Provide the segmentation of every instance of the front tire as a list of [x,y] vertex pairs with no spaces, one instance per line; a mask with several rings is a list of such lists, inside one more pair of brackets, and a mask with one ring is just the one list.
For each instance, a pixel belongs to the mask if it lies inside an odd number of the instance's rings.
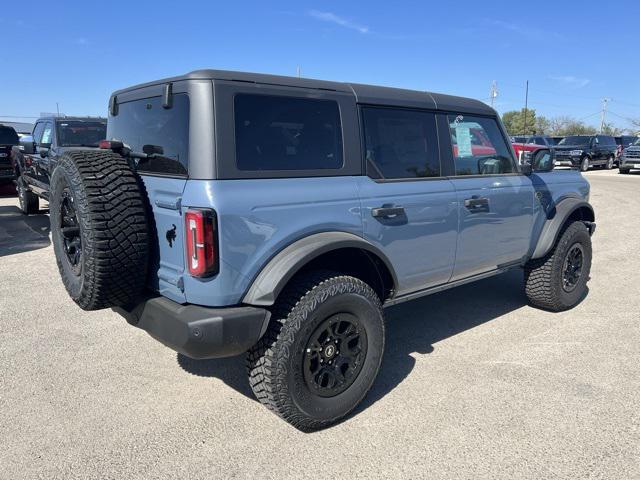
[[590,164],[589,157],[587,156],[585,156],[582,160],[581,162],[580,169],[582,172],[586,172],[589,170]]
[[274,307],[271,323],[263,338],[248,352],[247,365],[251,387],[258,400],[275,413],[302,431],[311,431],[327,427],[341,420],[357,406],[370,389],[379,370],[384,350],[384,324],[381,301],[371,287],[359,279],[325,271],[308,273],[294,279],[281,295]]
[[583,222],[577,221],[568,225],[559,237],[553,249],[544,257],[529,261],[525,267],[525,277],[526,293],[530,301],[534,306],[551,311],[560,311],[570,309],[579,303],[587,292],[586,284],[589,278],[592,258],[592,251],[591,238],[588,230]]
[[17,191],[20,209],[24,215],[28,215],[35,214],[39,212],[39,198],[30,190],[28,188],[22,176],[17,178],[16,187]]

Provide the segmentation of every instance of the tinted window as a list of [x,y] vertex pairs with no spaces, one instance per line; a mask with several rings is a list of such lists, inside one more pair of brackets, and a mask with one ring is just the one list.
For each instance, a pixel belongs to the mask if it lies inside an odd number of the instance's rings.
[[100,140],[106,139],[106,121],[82,120],[64,120],[57,122],[58,142],[59,146],[82,146],[97,147]]
[[383,108],[363,108],[363,114],[367,167],[367,174],[373,178],[384,178],[388,179],[434,177],[440,175],[440,167],[436,139],[435,115],[431,113]]
[[161,97],[157,97],[122,103],[118,105],[118,114],[109,118],[107,133],[107,139],[121,141],[135,152],[143,152],[145,145],[157,147],[156,152],[148,158],[139,161],[137,166],[139,172],[187,175],[189,138],[189,97],[185,94],[174,94],[173,99],[173,107],[168,109],[163,108]]
[[39,144],[41,139],[43,130],[45,125],[44,122],[40,122],[35,125],[33,133],[33,141],[37,144]]
[[45,122],[43,132],[40,143],[43,144],[51,144],[52,142],[52,134],[53,130],[52,123],[48,122]]
[[533,144],[534,143],[538,145],[546,145],[546,143],[542,137],[535,137]]
[[235,122],[235,142],[237,169],[245,171],[276,170],[299,170],[340,169],[343,164],[342,134],[338,104],[334,101],[245,94],[237,94],[234,100]]
[[600,139],[601,144],[606,145],[615,145],[616,143],[614,138],[610,136],[601,136]]
[[558,144],[559,146],[566,145],[572,146],[575,145],[589,145],[591,137],[587,136],[567,136],[561,140]]
[[448,115],[456,174],[457,175],[483,175],[513,173],[515,168],[511,153],[497,124],[495,119],[465,115]]
[[18,136],[13,128],[4,126],[0,126],[0,144],[5,145],[17,145],[19,142]]

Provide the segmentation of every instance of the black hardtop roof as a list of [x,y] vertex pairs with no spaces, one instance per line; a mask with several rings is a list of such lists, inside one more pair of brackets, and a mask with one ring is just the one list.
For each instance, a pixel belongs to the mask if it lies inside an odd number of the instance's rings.
[[112,96],[151,86],[187,80],[223,80],[278,85],[302,88],[317,89],[350,93],[354,94],[358,103],[387,105],[424,108],[447,111],[460,111],[488,115],[498,115],[491,107],[480,101],[473,99],[429,92],[387,87],[320,80],[276,75],[207,69],[191,71],[184,75],[162,79],[121,89],[114,92]]

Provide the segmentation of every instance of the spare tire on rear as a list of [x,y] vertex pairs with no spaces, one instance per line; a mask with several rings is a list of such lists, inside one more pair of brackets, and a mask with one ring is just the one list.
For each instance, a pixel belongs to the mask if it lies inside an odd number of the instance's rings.
[[147,277],[149,250],[149,225],[143,188],[140,181],[125,158],[111,151],[89,150],[80,150],[66,153],[60,157],[51,179],[51,189],[49,203],[52,240],[58,267],[65,287],[72,299],[84,310],[92,310],[132,304],[144,289]]

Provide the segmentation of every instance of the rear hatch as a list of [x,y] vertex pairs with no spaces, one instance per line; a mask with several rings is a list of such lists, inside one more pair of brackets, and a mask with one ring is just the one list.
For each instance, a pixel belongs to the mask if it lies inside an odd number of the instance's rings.
[[163,108],[161,97],[147,98],[119,103],[116,115],[110,114],[107,129],[107,139],[121,141],[134,152],[149,152],[148,158],[137,161],[137,170],[143,180],[152,215],[151,224],[153,237],[149,281],[150,288],[175,301],[182,303],[186,302],[183,285],[183,277],[185,265],[184,222],[180,212],[181,198],[186,184],[189,147],[189,101],[187,95],[175,94],[171,108]]
[[2,125],[0,125],[0,178],[13,177],[13,169],[11,163],[11,150],[13,146],[18,145],[19,141],[18,136],[13,128]]

